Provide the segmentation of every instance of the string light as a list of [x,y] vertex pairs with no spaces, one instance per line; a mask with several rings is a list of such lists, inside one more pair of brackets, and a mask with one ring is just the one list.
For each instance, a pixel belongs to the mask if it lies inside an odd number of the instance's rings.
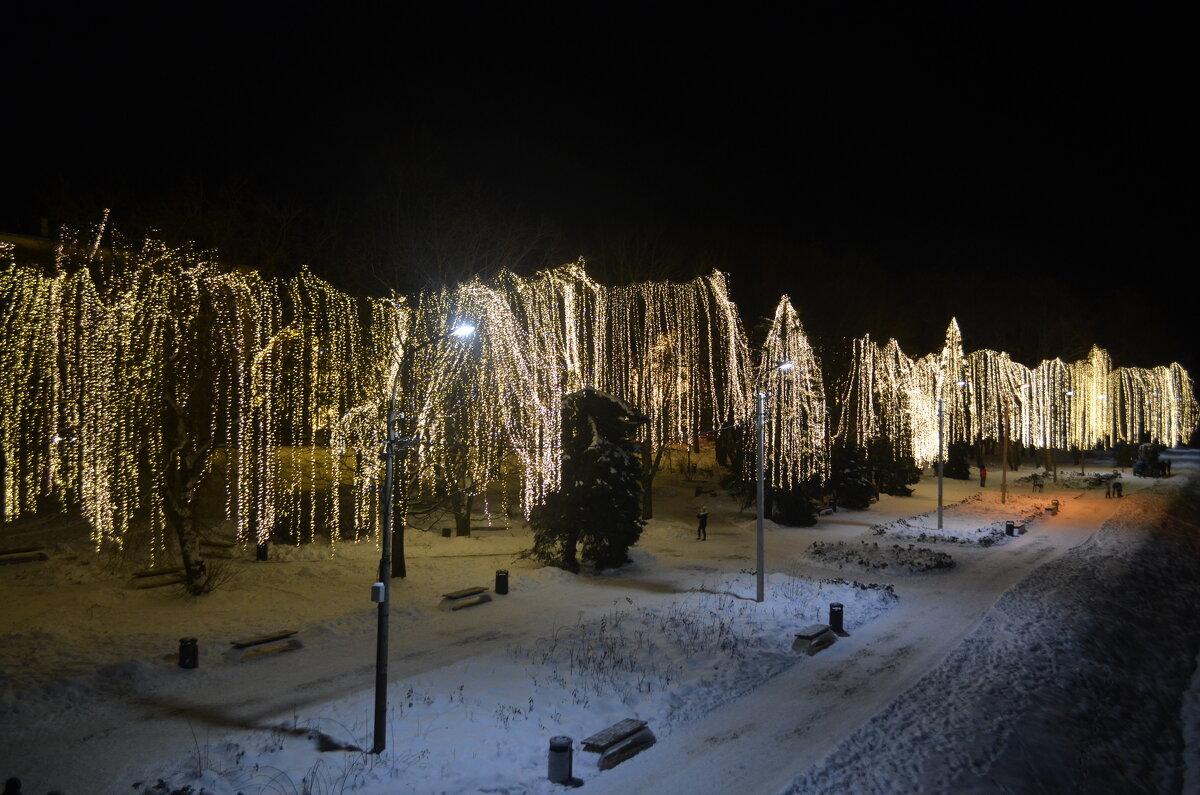
[[1069,364],[1055,357],[1032,368],[1012,361],[1007,353],[982,349],[964,357],[959,325],[952,319],[941,351],[915,360],[905,356],[894,339],[880,348],[866,336],[853,342],[851,369],[842,393],[842,408],[837,435],[838,440],[866,447],[873,438],[888,438],[924,466],[937,460],[937,415],[939,398],[945,403],[946,443],[1001,438],[1007,415],[1010,438],[1029,446],[1055,449],[1086,448],[1147,439],[1167,445],[1186,442],[1200,418],[1191,378],[1179,364],[1150,369],[1113,367],[1108,353],[1094,345],[1085,359]]
[[[647,444],[692,444],[707,430],[750,421],[758,379],[772,395],[767,447],[771,483],[778,488],[827,472],[826,404],[821,372],[793,305],[782,297],[755,367],[739,316],[720,271],[684,283],[652,282],[606,288],[588,277],[583,260],[525,278],[508,272],[408,298],[371,299],[348,296],[305,270],[292,280],[265,280],[253,272],[224,272],[205,253],[152,241],[126,247],[102,224],[88,236],[63,234],[52,274],[13,262],[0,270],[0,368],[0,441],[5,451],[5,519],[32,513],[43,495],[82,507],[97,547],[122,547],[135,528],[145,527],[152,555],[166,552],[164,405],[169,399],[206,426],[214,445],[210,468],[225,489],[220,509],[242,542],[263,543],[286,528],[297,544],[325,535],[336,543],[347,525],[355,539],[377,535],[385,410],[396,383],[406,427],[419,441],[406,461],[413,489],[428,496],[449,485],[480,496],[502,484],[500,510],[528,512],[559,484],[562,396],[589,385],[619,396],[648,414]],[[1149,370],[1116,368],[1098,347],[1075,365],[1052,359],[1031,370],[992,350],[963,355],[961,331],[952,320],[941,351],[913,360],[892,340],[880,347],[866,337],[856,341],[836,433],[862,446],[883,435],[924,464],[937,457],[937,401],[945,401],[949,441],[997,436],[1006,406],[1013,412],[1013,437],[1036,446],[1090,445],[1149,437],[1172,444],[1195,429],[1198,413],[1190,377],[1178,364]],[[469,323],[477,329],[468,339],[449,336],[445,330]]]

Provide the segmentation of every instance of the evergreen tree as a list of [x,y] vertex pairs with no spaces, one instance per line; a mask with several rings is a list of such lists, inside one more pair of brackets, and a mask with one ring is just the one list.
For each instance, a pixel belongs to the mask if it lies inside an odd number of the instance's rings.
[[835,448],[832,454],[830,484],[837,505],[856,510],[866,509],[877,495],[875,487],[871,481],[865,452],[854,444]]
[[827,493],[818,476],[814,476],[808,480],[795,484],[791,488],[774,490],[772,518],[779,525],[805,527],[815,525],[818,519],[818,507]]
[[970,445],[966,443],[950,443],[943,472],[944,477],[963,480],[970,480],[970,466],[969,459]]
[[613,396],[590,388],[566,396],[563,400],[562,442],[563,456],[560,488],[547,496],[546,501],[532,512],[530,522],[534,531],[534,546],[527,554],[544,563],[576,572],[580,570],[580,560],[592,564],[599,570],[616,567],[628,562],[628,549],[638,541],[644,523],[641,518],[642,472],[637,445],[629,439],[637,427],[646,422],[646,417],[629,404]]
[[868,459],[874,478],[875,484],[879,492],[894,496],[911,496],[913,492],[909,486],[920,481],[921,471],[912,455],[901,455],[891,440],[884,438],[876,438],[869,444]]

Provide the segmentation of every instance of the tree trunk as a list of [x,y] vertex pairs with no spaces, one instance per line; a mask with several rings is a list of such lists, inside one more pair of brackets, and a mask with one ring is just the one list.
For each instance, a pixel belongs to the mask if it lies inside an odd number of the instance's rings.
[[163,505],[167,521],[178,541],[185,577],[185,588],[193,595],[203,594],[208,588],[207,569],[200,546],[200,536],[196,520],[195,498],[206,471],[212,444],[210,439],[198,444],[190,432],[187,421],[177,404],[168,398],[166,402],[166,414],[164,448],[168,450],[162,489]]
[[642,520],[649,520],[653,518],[653,504],[652,483],[659,469],[666,445],[660,445],[652,465],[650,463],[650,444],[647,440],[642,442],[642,459],[644,463],[643,480]]

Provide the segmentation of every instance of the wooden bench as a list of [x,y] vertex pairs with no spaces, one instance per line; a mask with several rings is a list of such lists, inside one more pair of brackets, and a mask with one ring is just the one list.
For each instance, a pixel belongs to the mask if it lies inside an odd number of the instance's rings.
[[454,611],[481,604],[491,601],[491,597],[487,592],[487,587],[478,586],[463,589],[443,594],[443,608],[448,604],[450,610]]
[[443,594],[444,598],[453,600],[465,598],[486,592],[488,588],[480,586],[467,588]]
[[828,624],[814,624],[795,634],[795,639],[792,646],[793,651],[799,653],[805,653],[811,656],[828,647],[837,641],[837,636]]
[[0,565],[45,561],[49,559],[43,547],[23,547],[21,548],[12,548],[0,550]]
[[184,570],[181,566],[171,568],[149,569],[136,572],[132,575],[131,586],[136,589],[147,589],[182,584],[184,580]]
[[247,648],[241,656],[242,662],[257,658],[302,648],[303,644],[298,639],[290,637],[280,642],[264,645],[260,645]]
[[230,641],[230,645],[238,649],[242,649],[275,641],[290,637],[298,633],[298,630],[292,629],[282,629],[267,634],[239,640]]
[[237,640],[230,641],[231,651],[242,651],[238,661],[242,662],[284,652],[303,648],[303,645],[298,638],[292,637],[299,632],[294,629],[282,629],[261,635]]
[[491,601],[491,595],[484,593],[470,598],[462,599],[455,601],[450,605],[450,610],[455,611]]
[[656,738],[648,728],[646,722],[638,719],[628,718],[584,739],[582,743],[583,750],[600,754],[599,770],[607,770],[645,750],[656,742]]

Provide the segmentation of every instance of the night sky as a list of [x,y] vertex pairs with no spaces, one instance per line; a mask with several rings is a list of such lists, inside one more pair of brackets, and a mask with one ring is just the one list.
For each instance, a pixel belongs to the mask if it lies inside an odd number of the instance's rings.
[[[37,233],[39,220],[81,225],[109,206],[118,228],[213,244],[234,259],[251,255],[238,238],[274,236],[283,270],[304,263],[351,290],[379,291],[380,262],[399,261],[396,228],[468,226],[482,238],[538,234],[538,254],[517,267],[585,257],[599,278],[686,278],[716,267],[726,272],[749,325],[790,293],[811,335],[832,347],[844,335],[896,336],[911,355],[934,350],[951,315],[960,317],[967,348],[1000,347],[1030,365],[1047,356],[1080,357],[1094,341],[1111,350],[1118,365],[1154,366],[1178,359],[1195,372],[1194,292],[1178,285],[1195,268],[1186,228],[1195,219],[1194,25],[1152,4],[1006,2],[742,4],[591,3],[256,4],[122,11],[119,3],[72,11],[57,3],[17,3],[2,33],[7,187],[0,202],[0,231]],[[480,232],[484,216],[502,231]]]

